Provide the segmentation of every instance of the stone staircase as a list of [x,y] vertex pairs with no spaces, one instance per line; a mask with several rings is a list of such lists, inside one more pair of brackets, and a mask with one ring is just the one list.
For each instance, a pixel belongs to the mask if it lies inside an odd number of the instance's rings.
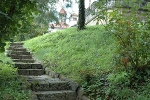
[[69,82],[68,81],[64,81],[58,78],[54,78],[49,75],[46,75],[45,72],[45,68],[41,65],[43,64],[37,63],[35,59],[33,59],[32,55],[28,50],[23,47],[23,43],[10,43],[10,47],[6,50],[9,51],[10,51],[7,55],[12,59],[16,68],[18,68],[18,74],[21,76],[25,77],[25,78],[30,85],[30,88],[35,95],[36,95],[36,99],[35,98],[33,99],[32,97],[32,100],[73,100],[77,100],[77,96],[76,91],[73,91]]

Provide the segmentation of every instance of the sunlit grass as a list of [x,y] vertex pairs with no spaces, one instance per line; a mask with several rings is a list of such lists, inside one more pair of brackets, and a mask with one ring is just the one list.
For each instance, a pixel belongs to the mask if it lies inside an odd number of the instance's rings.
[[56,72],[60,73],[76,80],[80,80],[80,76],[79,72],[83,71],[87,69],[94,69],[95,73],[96,73],[102,70],[109,70],[111,66],[113,55],[116,49],[116,47],[114,39],[110,34],[106,34],[103,27],[101,26],[94,26],[90,27],[88,27],[84,30],[82,31],[77,31],[77,29],[76,28],[72,28],[61,31],[55,32],[57,33],[47,34],[43,35],[27,41],[25,42],[25,46],[31,50],[33,52],[37,59],[44,61],[49,62],[49,67]]
[[[78,82],[81,82],[82,87],[86,86],[85,92],[89,94],[86,94],[91,96],[95,93],[94,97],[96,98],[100,96],[100,95],[96,93],[111,92],[113,92],[111,96],[114,98],[128,98],[132,97],[136,99],[137,100],[142,100],[140,99],[147,100],[148,97],[149,99],[149,83],[146,83],[143,87],[137,86],[137,89],[135,90],[131,88],[127,87],[118,87],[114,85],[106,86],[106,87],[102,85],[101,79],[103,80],[107,75],[112,73],[114,61],[113,60],[114,56],[116,56],[116,53],[118,49],[118,45],[114,37],[105,31],[103,27],[101,26],[91,26],[82,31],[77,31],[77,29],[76,28],[72,28],[61,31],[55,32],[57,33],[47,34],[31,39],[32,40],[25,41],[25,47],[29,48],[33,53],[36,58],[40,60],[48,67],[52,70],[62,75]],[[111,84],[110,82],[106,81],[108,79],[104,80],[104,85],[105,83]],[[85,78],[89,76],[90,74],[90,83],[89,81]],[[90,98],[91,100],[95,100],[94,98]],[[96,81],[91,83],[91,81],[94,80]]]

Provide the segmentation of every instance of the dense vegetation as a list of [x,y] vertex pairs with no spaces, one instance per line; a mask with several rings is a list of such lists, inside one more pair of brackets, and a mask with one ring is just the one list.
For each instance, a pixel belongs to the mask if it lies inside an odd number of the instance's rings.
[[29,100],[30,98],[29,96],[30,92],[28,91],[24,91],[21,84],[21,80],[18,77],[16,71],[18,69],[14,68],[13,64],[12,66],[12,62],[9,58],[4,55],[4,53],[0,53],[0,100]]
[[[145,74],[140,74],[138,75],[133,73],[132,70],[127,70],[131,72],[128,72],[119,66],[117,67],[113,65],[117,64],[113,61],[116,61],[116,55],[118,55],[118,51],[120,47],[118,44],[117,39],[115,36],[107,32],[103,27],[99,26],[91,26],[93,27],[88,27],[84,30],[79,32],[75,28],[71,28],[63,31],[59,31],[55,33],[49,34],[44,35],[30,40],[25,42],[25,46],[31,50],[35,56],[45,64],[45,66],[58,73],[60,73],[71,79],[79,82],[85,90],[88,95],[91,99],[92,100],[125,99],[131,99],[142,100],[140,99],[148,100],[150,97],[149,93],[150,89],[149,79],[149,75]],[[140,78],[144,78],[144,81],[139,81]],[[132,78],[131,75],[137,75]]]
[[[31,38],[38,35],[43,33],[44,32],[37,29],[46,29],[43,31],[47,30],[48,27],[45,28],[45,26],[47,26],[50,21],[56,21],[58,20],[56,16],[55,3],[56,5],[57,0],[42,0],[42,2],[39,0],[19,0],[1,0],[0,3],[0,51],[4,51],[5,42],[8,41],[13,41],[15,36],[19,34],[19,35],[21,39],[16,39],[19,40],[23,40],[28,37],[23,37],[26,35],[31,35],[27,38]],[[44,19],[43,17],[44,15]]]
[[[25,42],[25,46],[31,50],[37,58],[43,62],[47,68],[51,68],[50,69],[80,83],[85,90],[86,95],[92,100],[111,100],[109,99],[118,100],[134,99],[137,100],[150,100],[150,93],[149,95],[150,88],[150,35],[150,15],[149,11],[150,5],[144,0],[136,1],[138,0],[124,0],[123,5],[118,2],[116,3],[115,7],[109,7],[105,4],[107,0],[101,0],[105,2],[99,2],[97,5],[99,10],[97,10],[98,20],[103,20],[104,23],[103,26],[96,26],[88,27],[84,30],[80,31],[77,31],[76,28],[72,28],[54,33],[41,36],[35,38]],[[43,0],[42,2],[34,0],[24,0],[20,1],[14,0],[2,0],[0,4],[1,4],[0,17],[0,39],[1,37],[0,45],[0,49],[4,51],[5,40],[9,40],[16,33],[20,33],[20,39],[16,37],[16,40],[24,40],[24,38],[31,38],[37,35],[29,33],[43,33],[43,31],[36,29],[39,27],[43,28],[43,23],[50,21],[47,16],[43,21],[39,15],[38,17],[38,12],[42,12],[41,16],[48,15],[48,14],[43,13],[49,11],[49,14],[53,16],[53,19],[57,20],[58,19],[54,16],[54,12],[47,8],[48,6],[44,6],[44,4],[48,5],[50,0]],[[13,100],[28,100],[29,98],[27,94],[22,89],[16,73],[16,69],[8,62],[10,62],[4,54],[0,54],[1,61],[0,64],[0,99]],[[53,4],[58,0],[51,0],[52,5]],[[25,32],[26,33],[31,36],[26,36]],[[82,8],[85,5],[81,5],[81,10]],[[123,6],[127,6],[124,10]],[[37,19],[34,23],[33,19]],[[81,0],[82,3],[85,0]],[[82,10],[81,13],[85,13]],[[37,23],[40,23],[38,27]],[[84,29],[84,24],[82,28]],[[82,19],[81,22],[82,25]]]

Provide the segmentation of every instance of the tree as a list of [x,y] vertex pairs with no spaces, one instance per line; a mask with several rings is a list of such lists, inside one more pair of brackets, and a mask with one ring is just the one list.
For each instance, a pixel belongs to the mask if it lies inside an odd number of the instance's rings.
[[58,22],[58,19],[56,9],[56,3],[60,0],[41,0],[43,1],[38,3],[40,4],[37,5],[39,13],[38,16],[35,17],[35,21],[40,25],[45,24],[43,25],[47,26],[49,22],[54,22],[52,21]]
[[[44,24],[48,26],[48,23],[51,21],[58,21],[58,19],[56,13],[56,6],[55,4],[60,0],[0,0],[0,51],[4,51],[5,42],[9,40],[10,41],[12,41],[15,35],[19,33],[21,34],[28,33],[29,33],[29,30],[34,30],[34,28],[32,27],[30,27],[36,24],[39,27],[41,27],[43,23]],[[63,1],[70,2],[71,2],[71,0],[65,0]]]
[[[56,18],[53,12],[55,10],[51,10],[54,8],[54,5],[58,0],[24,0],[1,0],[0,3],[0,51],[4,51],[5,42],[9,40],[10,42],[14,36],[19,33],[27,33],[29,28],[30,28],[30,24],[34,22],[35,16],[42,17],[43,19],[49,20],[51,17],[46,15],[51,15],[53,16],[53,19],[57,19]],[[44,18],[45,16],[45,15],[48,17]]]
[[36,2],[37,4],[36,0],[1,0],[0,3],[0,40],[1,38],[0,43],[0,49],[3,50],[4,50],[5,42],[14,36],[15,34],[21,32],[19,31],[24,31],[20,28],[23,26],[27,26],[33,18],[33,12],[34,12],[38,11],[36,9]]
[[84,0],[79,0],[79,15],[78,26],[78,30],[83,30],[85,27],[85,7]]

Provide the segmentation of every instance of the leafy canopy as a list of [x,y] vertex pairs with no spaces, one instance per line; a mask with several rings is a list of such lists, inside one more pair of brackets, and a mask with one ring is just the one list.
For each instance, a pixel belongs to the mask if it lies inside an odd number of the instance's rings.
[[[56,2],[60,1],[58,0],[23,0],[1,0],[0,3],[0,50],[2,51],[4,50],[5,42],[9,40],[10,41],[12,41],[12,38],[18,33],[23,33],[27,32],[30,27],[30,25],[33,21],[34,18],[35,20],[35,15],[37,19],[43,18],[45,20],[41,20],[41,22],[47,22],[53,20],[57,20],[54,13],[55,9],[54,10]],[[39,19],[38,21],[40,22]],[[51,16],[48,16],[49,15]]]

